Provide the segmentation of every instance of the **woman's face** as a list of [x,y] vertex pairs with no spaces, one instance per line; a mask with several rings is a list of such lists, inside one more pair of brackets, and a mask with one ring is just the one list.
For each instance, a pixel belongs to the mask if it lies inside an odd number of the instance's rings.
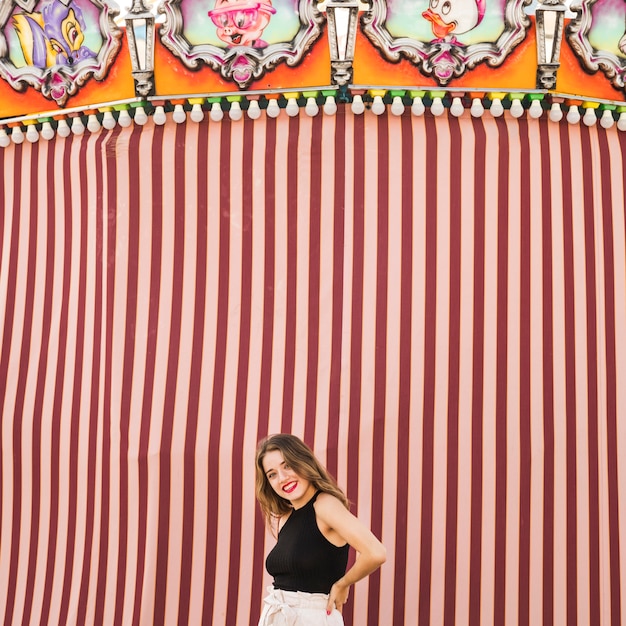
[[266,453],[262,461],[263,468],[267,479],[271,487],[280,497],[289,501],[293,507],[297,509],[305,505],[315,493],[315,488],[309,481],[299,476],[285,461],[282,453],[277,450],[273,450]]

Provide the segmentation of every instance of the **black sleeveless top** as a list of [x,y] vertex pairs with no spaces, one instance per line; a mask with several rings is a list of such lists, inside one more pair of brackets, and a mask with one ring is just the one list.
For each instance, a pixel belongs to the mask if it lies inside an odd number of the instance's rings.
[[348,559],[349,545],[338,547],[329,542],[318,528],[314,506],[315,501],[320,492],[317,492],[307,504],[298,509],[294,509],[278,534],[277,544],[267,556],[266,565],[268,573],[274,577],[274,588],[289,591],[302,591],[310,593],[329,593],[333,584],[345,574]]

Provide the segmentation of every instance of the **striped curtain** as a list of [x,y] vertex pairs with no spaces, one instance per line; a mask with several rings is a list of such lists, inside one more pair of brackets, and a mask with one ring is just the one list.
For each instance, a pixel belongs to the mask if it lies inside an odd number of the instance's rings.
[[197,624],[237,626],[256,624],[268,579],[263,560],[273,541],[265,530],[254,500],[254,449],[268,432],[293,432],[308,441],[346,490],[356,514],[386,544],[389,559],[379,572],[355,586],[345,611],[346,625],[620,624],[626,615],[626,432],[626,135],[615,130],[530,119],[373,115],[356,116],[341,106],[336,116],[287,118],[136,126],[0,148],[0,438],[0,620],[5,624]]

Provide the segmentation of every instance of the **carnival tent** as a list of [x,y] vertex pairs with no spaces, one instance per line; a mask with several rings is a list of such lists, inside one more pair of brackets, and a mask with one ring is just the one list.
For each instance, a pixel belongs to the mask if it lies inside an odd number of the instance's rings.
[[[135,1],[127,28],[117,26],[115,5],[98,0],[66,0],[85,38],[51,60],[39,59],[15,24],[44,22],[54,0],[15,0],[0,7],[0,618],[6,624],[256,624],[267,583],[263,561],[274,540],[264,527],[254,499],[254,451],[258,440],[272,432],[293,432],[309,442],[344,488],[355,512],[387,546],[388,560],[379,572],[355,586],[345,610],[346,625],[477,624],[621,624],[626,607],[626,394],[626,198],[625,7],[622,2],[584,0],[564,22],[561,4],[538,7],[554,12],[556,61],[538,58],[551,17],[528,16],[524,0],[509,0],[463,9],[478,22],[469,31],[437,37],[424,17],[429,3],[316,4],[274,0],[263,37],[265,44],[225,46],[203,2],[164,0],[151,44],[151,14]],[[335,35],[347,45],[342,59],[333,47]],[[336,10],[348,9],[346,20],[329,21]],[[143,52],[154,53],[153,65],[140,63]],[[135,47],[129,32],[144,28]]]

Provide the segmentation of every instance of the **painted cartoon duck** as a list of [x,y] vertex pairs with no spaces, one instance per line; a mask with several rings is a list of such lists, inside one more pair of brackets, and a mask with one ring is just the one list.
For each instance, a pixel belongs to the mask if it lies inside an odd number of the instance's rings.
[[621,52],[626,55],[626,32],[621,38],[618,44],[618,47]]
[[431,22],[432,29],[435,37],[435,41],[448,41],[452,43],[459,44],[455,36],[468,32],[477,26],[484,18],[486,0],[430,0],[428,9],[422,13],[423,17]]
[[84,40],[85,23],[80,7],[72,5],[71,0],[67,5],[59,0],[45,0],[40,12],[25,13],[18,13],[13,16],[13,23],[15,27],[26,64],[43,69],[55,66],[70,66],[85,59],[93,58],[97,55],[83,44]]
[[228,47],[239,46],[247,46],[259,49],[266,48],[269,44],[260,37],[269,23],[271,15],[277,12],[269,0],[260,0],[256,1],[246,0],[216,0],[215,7],[207,13],[217,28],[217,35],[220,40],[226,43]]

